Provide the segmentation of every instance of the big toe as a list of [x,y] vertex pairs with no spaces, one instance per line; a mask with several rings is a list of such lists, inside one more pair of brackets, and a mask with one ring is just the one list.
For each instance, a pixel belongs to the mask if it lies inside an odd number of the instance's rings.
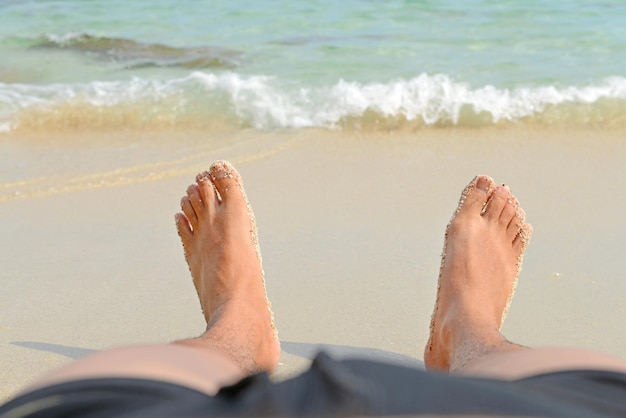
[[220,160],[213,163],[209,169],[209,172],[211,180],[215,186],[222,202],[232,201],[242,197],[241,188],[241,179],[239,174],[235,168],[227,161]]
[[494,188],[495,183],[490,177],[482,175],[476,177],[473,181],[468,184],[461,195],[458,211],[459,213],[467,213],[476,215],[480,215],[488,200]]

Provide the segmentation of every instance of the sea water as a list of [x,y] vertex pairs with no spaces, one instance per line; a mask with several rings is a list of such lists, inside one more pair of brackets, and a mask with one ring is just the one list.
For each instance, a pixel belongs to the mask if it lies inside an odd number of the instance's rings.
[[469,1],[278,0],[133,0],[5,0],[0,3],[0,132],[74,130],[187,128],[209,129],[214,125],[265,130],[278,128],[383,129],[419,129],[431,126],[489,126],[502,124],[563,125],[588,125],[596,127],[626,127],[626,2],[619,0],[573,0],[565,3],[543,0]]

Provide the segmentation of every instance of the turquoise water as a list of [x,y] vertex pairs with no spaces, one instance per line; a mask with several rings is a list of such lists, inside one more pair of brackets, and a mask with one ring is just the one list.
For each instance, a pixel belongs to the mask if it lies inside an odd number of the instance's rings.
[[35,127],[53,130],[61,127],[106,128],[125,120],[130,128],[144,129],[151,126],[202,127],[218,123],[262,129],[312,127],[344,128],[369,126],[484,125],[503,123],[626,125],[626,2],[621,0],[552,2],[546,1],[365,1],[249,1],[233,0],[195,1],[151,0],[121,1],[117,0],[0,1],[0,132]]

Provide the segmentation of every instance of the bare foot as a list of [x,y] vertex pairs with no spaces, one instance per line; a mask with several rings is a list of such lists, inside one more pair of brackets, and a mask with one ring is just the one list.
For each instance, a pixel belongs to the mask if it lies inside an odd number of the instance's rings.
[[503,185],[495,186],[493,180],[485,176],[479,176],[470,183],[462,193],[458,208],[447,228],[438,286],[437,300],[431,322],[430,337],[425,349],[424,358],[427,369],[453,372],[460,371],[465,365],[490,351],[520,348],[508,341],[499,333],[516,286],[524,252],[530,239],[532,227],[525,222],[525,214],[507,187]]
[[181,199],[182,213],[175,214],[177,229],[182,241],[186,258],[207,324],[207,331],[201,338],[221,351],[237,363],[244,372],[273,371],[278,361],[280,347],[273,321],[273,317],[266,294],[255,220],[238,173],[227,161],[217,161],[205,172],[196,176],[196,184],[189,185],[186,196]]

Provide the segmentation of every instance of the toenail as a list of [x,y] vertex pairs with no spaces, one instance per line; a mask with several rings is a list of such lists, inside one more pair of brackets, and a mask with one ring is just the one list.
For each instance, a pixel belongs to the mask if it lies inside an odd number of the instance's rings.
[[213,180],[229,178],[229,179],[233,179],[234,177],[234,173],[229,171],[226,171],[215,174],[213,174],[212,177]]
[[207,171],[203,171],[196,176],[196,180],[199,184],[201,182],[208,181],[210,178],[210,173]]
[[479,178],[476,182],[476,189],[486,194],[490,193],[489,192],[489,180],[485,178]]

